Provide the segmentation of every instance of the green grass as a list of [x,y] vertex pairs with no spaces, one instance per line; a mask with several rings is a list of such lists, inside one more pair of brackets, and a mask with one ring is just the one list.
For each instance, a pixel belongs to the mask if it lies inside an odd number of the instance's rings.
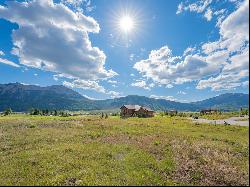
[[140,119],[136,118],[124,119],[117,117],[111,117],[104,119],[94,116],[55,117],[20,115],[13,115],[0,118],[0,185],[186,185],[249,185],[249,163],[249,144],[248,127],[244,127],[217,125],[194,124],[188,119],[177,117],[156,117],[148,119]]
[[238,119],[235,121],[249,121],[249,118],[243,118],[242,119]]

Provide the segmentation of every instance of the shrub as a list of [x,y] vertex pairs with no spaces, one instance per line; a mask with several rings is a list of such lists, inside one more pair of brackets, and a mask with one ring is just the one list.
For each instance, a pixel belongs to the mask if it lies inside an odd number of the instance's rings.
[[7,108],[4,112],[5,117],[6,116],[11,114],[12,112],[11,108]]

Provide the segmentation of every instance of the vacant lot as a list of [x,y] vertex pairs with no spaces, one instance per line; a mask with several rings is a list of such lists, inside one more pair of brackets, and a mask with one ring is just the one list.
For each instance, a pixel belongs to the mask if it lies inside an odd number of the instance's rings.
[[122,119],[115,117],[104,119],[92,116],[80,117],[48,117],[14,116],[0,117],[0,185],[185,185],[249,185],[249,146],[248,127],[216,125],[194,124],[188,119],[177,117],[157,117],[149,119],[140,119],[136,118]]

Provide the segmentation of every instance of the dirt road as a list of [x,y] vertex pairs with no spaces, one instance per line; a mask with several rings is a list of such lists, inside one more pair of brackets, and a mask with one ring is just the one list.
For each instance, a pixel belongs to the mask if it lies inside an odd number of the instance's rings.
[[[201,118],[197,119],[193,119],[192,117],[193,122],[203,123],[214,124],[224,124],[226,123],[232,125],[245,126],[249,126],[249,117],[247,116],[243,117],[232,117],[227,119],[217,120],[210,120]],[[242,120],[244,121],[241,121]]]

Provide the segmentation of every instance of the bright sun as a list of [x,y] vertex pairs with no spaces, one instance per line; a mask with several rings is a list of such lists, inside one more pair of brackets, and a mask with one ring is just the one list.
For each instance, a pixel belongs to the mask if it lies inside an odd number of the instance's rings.
[[128,32],[132,30],[134,26],[134,23],[132,18],[128,16],[125,16],[121,18],[119,24],[121,30],[125,32]]

